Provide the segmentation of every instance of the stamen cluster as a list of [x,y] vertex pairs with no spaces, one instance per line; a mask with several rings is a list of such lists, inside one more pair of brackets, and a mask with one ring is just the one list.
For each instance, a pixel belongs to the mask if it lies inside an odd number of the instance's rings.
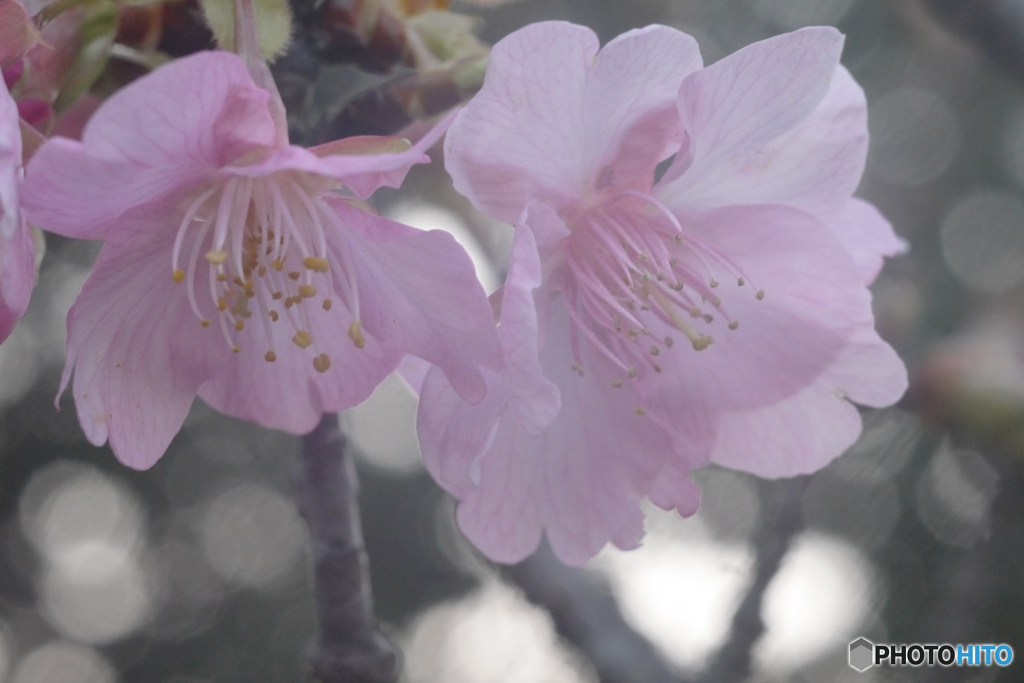
[[[715,340],[708,328],[718,314],[724,318],[730,331],[738,330],[739,321],[730,316],[716,290],[719,286],[718,271],[725,270],[741,288],[750,280],[737,265],[697,237],[684,231],[677,218],[652,196],[630,189],[573,222],[565,253],[567,269],[563,286],[569,298],[574,337],[572,341],[575,371],[582,375],[583,369],[578,341],[580,333],[630,380],[646,369],[661,373],[658,357],[675,346],[672,335],[661,337],[652,333],[652,318],[684,334],[694,351],[706,350]],[[754,297],[763,300],[764,291],[756,288]],[[612,386],[621,389],[624,380],[616,378]]]
[[313,367],[323,373],[331,367],[330,357],[320,350],[312,334],[311,311],[307,302],[320,297],[322,311],[330,312],[337,294],[355,318],[348,332],[357,349],[366,345],[359,320],[359,302],[355,273],[342,250],[329,250],[324,230],[334,229],[339,218],[311,188],[313,180],[295,172],[281,172],[262,177],[231,177],[217,182],[191,201],[180,224],[172,252],[172,280],[185,284],[190,306],[204,328],[212,325],[197,298],[197,290],[206,287],[226,343],[237,353],[247,341],[244,335],[246,324],[255,314],[264,332],[267,348],[265,360],[272,363],[278,358],[271,325],[280,321],[290,329],[292,342],[302,349],[313,348]]

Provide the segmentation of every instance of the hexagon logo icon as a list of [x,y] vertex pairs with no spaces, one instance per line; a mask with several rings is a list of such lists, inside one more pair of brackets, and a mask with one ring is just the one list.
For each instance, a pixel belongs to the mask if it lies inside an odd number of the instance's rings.
[[850,643],[849,648],[849,665],[853,668],[861,672],[873,666],[873,656],[874,644],[862,637]]

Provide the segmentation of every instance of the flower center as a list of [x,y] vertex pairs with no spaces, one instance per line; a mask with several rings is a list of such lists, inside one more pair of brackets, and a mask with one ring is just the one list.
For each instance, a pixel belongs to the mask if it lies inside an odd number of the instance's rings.
[[[646,371],[662,372],[658,357],[674,348],[675,339],[671,334],[663,336],[652,331],[669,327],[684,335],[693,351],[705,351],[714,341],[709,328],[717,314],[725,320],[729,330],[738,330],[739,322],[730,316],[716,292],[721,278],[727,275],[741,288],[749,282],[739,267],[700,239],[686,232],[672,213],[649,194],[628,190],[575,221],[565,254],[567,268],[566,291],[572,321],[573,351],[577,361],[573,369],[582,374],[578,341],[581,334],[631,380]],[[764,290],[755,289],[755,299],[764,299]],[[623,378],[613,380],[615,388],[623,386]]]
[[185,283],[190,307],[205,328],[213,322],[201,312],[197,289],[204,289],[202,269],[206,270],[207,289],[225,340],[236,353],[241,350],[247,322],[257,316],[267,343],[266,361],[274,362],[277,357],[272,326],[279,323],[288,326],[292,342],[303,350],[312,348],[314,369],[325,373],[331,366],[330,356],[320,350],[312,333],[310,302],[319,299],[322,310],[331,311],[333,298],[338,294],[355,317],[348,336],[359,349],[365,345],[359,320],[358,292],[353,269],[341,250],[328,250],[325,229],[338,221],[337,215],[305,185],[303,176],[285,172],[257,178],[234,177],[218,181],[190,203],[179,228],[172,253],[172,276],[175,282]]

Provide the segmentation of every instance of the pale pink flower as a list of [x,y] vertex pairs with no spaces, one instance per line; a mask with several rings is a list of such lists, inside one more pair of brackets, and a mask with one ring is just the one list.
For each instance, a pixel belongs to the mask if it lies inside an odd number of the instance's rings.
[[91,117],[80,142],[54,137],[41,148],[28,166],[23,204],[33,224],[70,237],[106,240],[96,263],[68,317],[67,361],[62,388],[74,377],[73,393],[82,427],[92,444],[108,441],[121,462],[136,468],[148,468],[160,457],[183,422],[196,393],[218,411],[293,433],[311,431],[324,411],[340,411],[365,399],[407,352],[437,364],[463,398],[478,402],[486,391],[479,365],[500,366],[501,358],[490,310],[469,258],[448,233],[418,231],[379,217],[356,199],[339,193],[342,184],[363,198],[382,185],[398,186],[411,165],[428,160],[424,152],[444,132],[444,124],[411,148],[394,139],[352,138],[311,150],[287,145],[283,108],[262,62],[252,71],[233,53],[207,52],[174,61],[116,93]]
[[[503,373],[489,373],[486,400],[471,407],[455,395],[441,373],[431,371],[422,390],[418,428],[424,457],[433,475],[459,499],[458,524],[490,558],[515,562],[534,550],[544,533],[563,561],[582,564],[610,540],[622,549],[636,547],[643,534],[642,498],[685,515],[695,512],[700,494],[688,471],[712,461],[774,478],[814,471],[855,441],[862,427],[855,402],[876,407],[896,402],[906,387],[905,369],[893,350],[875,334],[868,288],[883,260],[903,247],[888,224],[871,205],[851,197],[862,172],[868,145],[863,92],[838,62],[843,40],[835,29],[813,28],[762,41],[704,69],[695,40],[671,28],[654,26],[624,34],[600,50],[591,30],[562,22],[525,27],[494,46],[484,87],[453,124],[446,141],[446,163],[457,188],[483,212],[518,226],[499,316],[506,363]],[[676,154],[657,184],[656,166]]]
[[0,83],[0,341],[6,339],[25,312],[36,280],[35,253],[33,238],[19,207],[19,195],[22,172],[22,140],[17,106],[11,97],[5,84]]

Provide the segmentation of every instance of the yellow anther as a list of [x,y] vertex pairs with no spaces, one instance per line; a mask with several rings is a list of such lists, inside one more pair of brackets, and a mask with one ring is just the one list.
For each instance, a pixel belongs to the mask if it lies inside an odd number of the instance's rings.
[[646,410],[641,406],[638,406],[635,410],[635,414],[639,416],[642,416],[646,414]]
[[278,300],[282,299],[283,295],[283,293],[279,292],[275,292],[273,293],[272,294],[272,299],[274,300]]
[[268,351],[265,355],[265,360],[268,362],[275,362],[277,357],[274,351]]
[[304,349],[309,347],[312,343],[312,339],[310,333],[304,330],[299,330],[294,336],[292,340],[299,347]]
[[270,312],[269,310],[269,315],[272,321],[274,322],[278,321],[279,317],[279,315],[277,311],[271,310]]
[[234,345],[233,347],[233,351],[234,353],[238,353],[241,351],[241,347],[237,345]]
[[242,331],[245,325],[243,320],[240,319],[235,321],[234,326],[236,331]]
[[173,282],[180,283],[184,281],[186,276],[185,272],[180,269],[176,269],[178,270],[173,271],[172,276]]
[[303,261],[303,265],[307,268],[314,271],[323,273],[328,271],[329,267],[327,259],[322,257],[314,257],[306,257]]
[[630,367],[628,370],[628,375],[630,379],[635,379],[637,376],[637,371],[635,367]]
[[709,282],[709,286],[712,288],[716,288],[719,286],[719,282],[713,279]]
[[267,271],[266,266],[262,265],[260,265],[257,270],[257,274],[261,277],[265,276]]
[[294,281],[296,281],[300,278],[301,274],[300,272],[296,271],[292,271],[288,273],[288,277]]
[[617,379],[613,380],[612,385],[615,388],[620,388],[624,385],[621,379]]
[[216,278],[218,282],[226,282],[227,280],[227,274],[225,273],[219,273]]
[[218,298],[217,306],[218,310],[222,312],[227,309],[227,301],[223,296]]
[[329,357],[326,353],[322,353],[318,356],[314,357],[313,361],[313,365],[317,372],[324,373],[331,368],[331,362]]
[[327,311],[331,310],[332,305],[332,301],[329,299],[325,299],[322,304],[323,310]]
[[205,257],[208,262],[215,265],[223,264],[227,259],[228,255],[226,251],[220,250],[211,250],[206,253]]
[[705,335],[702,335],[691,341],[692,343],[693,349],[697,351],[701,351],[707,348],[714,342],[713,337]]
[[317,289],[312,285],[305,284],[299,286],[298,291],[300,296],[304,298],[310,298],[314,297],[317,293]]
[[203,319],[201,322],[201,327],[206,328],[210,327],[211,323],[211,321],[207,319]]
[[695,306],[692,306],[689,311],[689,313],[693,318],[697,318],[701,317],[702,313],[699,307]]
[[283,271],[283,263],[280,259],[276,259],[271,262],[271,267],[278,271]]
[[738,329],[739,325],[739,321],[731,321],[728,326],[730,330],[734,330]]
[[365,338],[361,331],[361,321],[355,320],[350,326],[348,330],[348,335],[354,344],[358,349],[363,349],[365,346]]
[[294,304],[295,303],[292,298],[293,297],[289,297],[285,299],[284,304],[286,308],[286,309],[290,309]]
[[239,287],[243,287],[244,285],[244,281],[237,275],[236,275],[232,277],[232,282]]

